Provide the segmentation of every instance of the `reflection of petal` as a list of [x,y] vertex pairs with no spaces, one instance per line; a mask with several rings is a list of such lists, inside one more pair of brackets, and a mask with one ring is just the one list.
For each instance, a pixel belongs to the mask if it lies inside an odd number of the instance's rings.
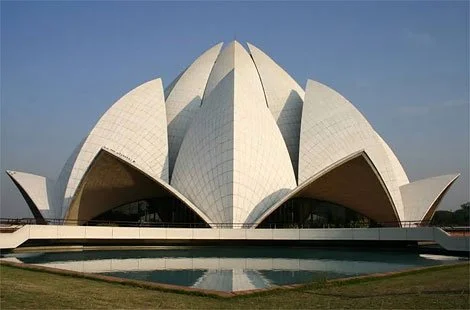
[[227,270],[209,270],[204,273],[204,275],[197,280],[192,287],[197,288],[212,290],[228,291],[228,292],[232,291],[232,276],[231,271]]
[[[372,252],[342,251],[312,251],[308,249],[282,250],[288,257],[219,257],[215,256],[204,257],[208,252],[199,252],[201,256],[193,257],[183,257],[188,254],[187,250],[170,250],[171,258],[167,251],[133,252],[91,252],[45,253],[41,255],[17,254],[13,257],[14,261],[80,272],[101,273],[119,277],[188,286],[204,289],[227,291],[247,290],[287,284],[311,282],[316,279],[335,278],[365,274],[386,272],[439,263],[439,257],[426,257],[408,253],[397,253],[391,257],[388,253]],[[119,255],[131,256],[123,259],[110,258]],[[99,260],[95,257],[107,257]],[[456,256],[452,260],[459,260]],[[6,259],[11,261],[12,257]],[[296,258],[300,256],[306,258]]]
[[[310,271],[335,272],[343,274],[368,273],[372,271],[376,272],[398,267],[419,265],[425,261],[417,256],[404,256],[401,260],[395,257],[393,262],[384,261],[384,257],[375,253],[372,260],[364,261],[360,261],[352,258],[338,259],[328,259],[310,258],[306,259],[292,258],[235,258],[205,257],[189,258],[177,257],[106,259],[76,260],[71,261],[49,260],[45,257],[35,258],[17,258],[24,263],[36,264],[70,270],[75,270],[80,269],[84,272],[100,273],[105,272],[121,272],[167,270],[208,270],[212,271],[221,270],[249,270],[256,271],[267,270],[290,271]],[[246,266],[241,269],[240,266]]]
[[[272,284],[270,280],[263,276],[263,275],[260,271],[256,270],[245,270],[246,275],[255,288],[263,288],[272,286]],[[241,288],[238,290],[246,290],[246,288],[239,287]]]
[[232,269],[232,270],[207,270],[204,275],[196,281],[192,287],[211,290],[230,291],[235,291],[248,290],[260,288],[265,288],[271,286],[270,281],[265,278],[260,272],[253,270]]

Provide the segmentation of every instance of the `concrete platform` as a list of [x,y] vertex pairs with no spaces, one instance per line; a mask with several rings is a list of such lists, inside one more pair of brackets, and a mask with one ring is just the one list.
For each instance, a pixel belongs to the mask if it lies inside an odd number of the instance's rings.
[[128,243],[140,241],[155,244],[183,243],[190,244],[230,244],[235,243],[240,244],[261,242],[298,244],[304,242],[320,242],[325,245],[341,242],[349,242],[356,241],[373,244],[385,244],[415,242],[435,242],[445,249],[451,251],[470,252],[470,236],[453,236],[440,228],[434,227],[392,228],[346,228],[324,229],[233,229],[163,228],[128,227],[67,226],[57,225],[26,225],[14,232],[0,234],[0,249],[14,249],[28,242],[42,241],[46,244],[54,244],[77,243],[89,244],[94,242],[114,244],[120,241]]

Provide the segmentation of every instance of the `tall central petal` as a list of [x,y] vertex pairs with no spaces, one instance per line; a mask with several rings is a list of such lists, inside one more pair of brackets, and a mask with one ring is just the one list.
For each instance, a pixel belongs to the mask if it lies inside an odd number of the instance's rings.
[[175,166],[173,174],[172,185],[199,207],[213,222],[224,223],[247,223],[252,221],[296,186],[295,176],[285,142],[267,106],[262,86],[255,66],[250,56],[238,42],[232,42],[220,54],[212,71],[205,91],[201,109],[191,125],[183,141]]

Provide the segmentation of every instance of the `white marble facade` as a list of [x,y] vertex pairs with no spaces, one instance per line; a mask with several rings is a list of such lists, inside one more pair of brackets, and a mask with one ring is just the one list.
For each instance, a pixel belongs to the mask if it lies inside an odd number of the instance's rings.
[[318,82],[309,80],[305,92],[293,78],[261,50],[250,44],[246,48],[235,41],[224,46],[220,43],[207,50],[190,65],[164,90],[160,79],[149,81],[132,90],[111,106],[73,152],[56,181],[23,172],[7,171],[29,203],[46,218],[66,218],[70,204],[95,157],[102,150],[112,153],[144,173],[183,201],[214,228],[218,223],[247,224],[258,222],[270,210],[323,170],[358,152],[365,152],[377,170],[377,175],[391,199],[397,218],[402,221],[421,221],[430,218],[442,196],[459,175],[444,176],[410,183],[402,166],[392,150],[357,109],[339,93]]

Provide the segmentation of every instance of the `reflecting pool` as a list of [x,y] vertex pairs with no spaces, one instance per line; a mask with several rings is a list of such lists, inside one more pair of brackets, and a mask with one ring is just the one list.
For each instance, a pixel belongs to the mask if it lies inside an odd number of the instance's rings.
[[394,251],[368,251],[353,249],[332,249],[280,247],[184,247],[182,248],[164,248],[156,250],[127,250],[33,253],[11,254],[6,255],[1,259],[11,261],[89,273],[95,273],[125,278],[229,292],[290,284],[311,282],[317,280],[349,277],[367,274],[395,271],[419,267],[454,263],[458,261],[459,257],[431,255]]

